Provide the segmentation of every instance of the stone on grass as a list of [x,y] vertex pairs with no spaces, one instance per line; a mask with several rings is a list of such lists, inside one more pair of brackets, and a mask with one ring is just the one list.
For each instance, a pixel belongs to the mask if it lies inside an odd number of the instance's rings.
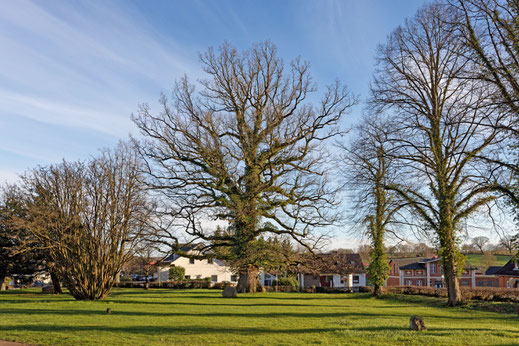
[[106,314],[110,314],[111,312],[111,308],[107,308],[106,313]]
[[42,292],[45,293],[52,294],[56,293],[54,291],[54,287],[51,285],[45,285],[47,286],[42,286]]
[[232,286],[226,286],[223,291],[222,296],[225,298],[236,298],[237,296],[237,292],[236,287]]
[[425,323],[422,317],[417,315],[413,315],[410,319],[410,329],[418,331],[427,330]]

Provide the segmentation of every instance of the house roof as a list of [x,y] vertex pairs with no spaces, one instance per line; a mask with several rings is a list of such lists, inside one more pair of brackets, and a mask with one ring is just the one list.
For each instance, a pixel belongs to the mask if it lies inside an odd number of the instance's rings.
[[485,275],[493,275],[499,270],[503,267],[501,266],[492,266],[488,267],[484,274]]
[[[187,253],[190,251],[196,250],[201,248],[205,245],[202,243],[193,243],[189,244],[179,244],[178,251],[180,253]],[[161,261],[157,262],[157,264],[162,265],[164,265],[171,264],[177,260],[181,257],[186,257],[176,253],[174,253],[169,255]],[[213,262],[221,266],[225,265],[225,262],[221,260],[217,259],[213,259]]]
[[404,270],[418,269],[423,270],[425,269],[425,265],[423,263],[417,262],[413,262],[415,263],[412,263],[399,267],[399,269]]
[[366,271],[360,255],[357,253],[353,254],[336,251],[333,251],[328,253],[313,255],[306,257],[300,267],[300,272],[307,274],[331,274],[346,275],[354,273],[365,273]]
[[[425,263],[432,262],[440,261],[442,257],[436,257],[438,258],[434,258],[426,259],[428,258],[423,259],[419,259],[419,260],[415,259],[411,262],[400,266],[399,269],[408,269],[406,270],[413,269],[425,269]],[[464,269],[469,270],[476,269],[478,268],[473,266],[467,261],[465,261]]]
[[405,266],[409,264],[419,262],[423,260],[425,258],[419,257],[414,257],[412,258],[394,258],[390,259],[389,263],[394,263],[396,264],[398,268]]
[[514,276],[519,276],[519,269],[517,265],[517,261],[516,256],[515,256],[511,259],[502,267],[493,274],[497,275]]

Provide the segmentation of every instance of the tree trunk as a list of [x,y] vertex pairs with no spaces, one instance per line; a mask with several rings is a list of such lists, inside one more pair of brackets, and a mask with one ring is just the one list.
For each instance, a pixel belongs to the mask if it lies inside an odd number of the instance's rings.
[[59,278],[56,272],[54,271],[50,271],[50,275],[54,291],[55,294],[62,294],[63,292],[61,286],[61,282],[60,284]]
[[375,298],[379,298],[382,297],[384,294],[384,286],[383,286],[376,284],[374,286],[373,296],[377,297]]
[[237,286],[237,293],[253,293],[257,292],[258,286],[261,291],[265,291],[258,278],[259,269],[253,265],[248,265],[243,268],[239,270],[239,278]]
[[7,284],[5,282],[6,276],[4,275],[0,275],[0,291],[6,290],[7,288]]
[[462,296],[457,275],[456,264],[454,258],[447,257],[443,259],[443,263],[445,279],[448,291],[448,306],[456,306],[462,304],[463,302]]

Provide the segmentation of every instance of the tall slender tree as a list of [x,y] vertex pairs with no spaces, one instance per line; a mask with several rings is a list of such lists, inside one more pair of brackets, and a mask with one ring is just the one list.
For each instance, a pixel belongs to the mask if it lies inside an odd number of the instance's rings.
[[344,172],[347,187],[351,194],[351,199],[354,203],[354,213],[353,218],[357,224],[362,224],[366,226],[368,236],[371,242],[370,256],[371,260],[368,270],[370,281],[374,287],[374,296],[382,296],[384,286],[389,274],[389,266],[384,243],[389,233],[394,233],[391,226],[396,221],[396,217],[405,204],[396,194],[385,188],[395,180],[395,163],[393,150],[394,144],[389,141],[391,132],[387,125],[381,118],[374,116],[364,117],[363,122],[355,128],[355,137],[349,145],[340,145],[344,152],[342,160],[345,165]]
[[[148,184],[164,201],[164,213],[172,217],[176,223],[185,229],[191,238],[204,240],[208,247],[224,246],[232,249],[230,256],[234,259],[246,259],[249,247],[259,235],[266,233],[288,235],[304,246],[313,247],[322,236],[313,231],[337,222],[334,184],[329,179],[328,155],[324,153],[326,141],[342,132],[339,126],[344,115],[357,101],[339,82],[328,87],[317,105],[314,101],[316,88],[309,74],[309,64],[297,58],[287,67],[277,55],[277,49],[271,42],[257,44],[242,53],[226,42],[216,53],[212,48],[199,57],[208,78],[202,81],[199,93],[185,76],[176,85],[171,100],[161,97],[162,111],[154,115],[146,104],[141,107],[138,115],[133,118],[144,139],[137,145],[146,163]],[[258,268],[252,263],[245,264],[240,269],[239,291],[255,291]],[[226,221],[234,231],[226,235],[215,235],[214,230],[203,229],[203,222],[215,219]],[[164,236],[171,236],[168,230],[164,230]]]
[[403,197],[426,227],[435,233],[439,244],[448,292],[450,305],[461,304],[462,298],[457,277],[462,269],[465,261],[459,250],[458,237],[461,223],[479,209],[497,198],[492,193],[498,187],[488,183],[482,166],[475,157],[490,151],[491,146],[499,142],[501,134],[495,125],[502,120],[488,105],[490,90],[485,84],[477,80],[466,78],[475,67],[466,56],[467,47],[455,24],[459,19],[456,12],[449,11],[446,5],[432,3],[421,8],[413,18],[409,19],[389,36],[387,43],[380,47],[377,56],[378,64],[371,90],[371,105],[374,111],[387,111],[397,131],[394,139],[400,146],[398,158],[404,163],[399,174],[418,183],[416,187],[408,187],[395,184],[389,187]]

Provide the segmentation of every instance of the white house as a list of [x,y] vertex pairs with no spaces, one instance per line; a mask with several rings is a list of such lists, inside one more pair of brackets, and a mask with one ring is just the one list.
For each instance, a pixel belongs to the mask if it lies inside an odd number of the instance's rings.
[[[171,267],[177,266],[185,268],[185,279],[203,279],[209,277],[212,282],[237,282],[237,275],[233,274],[230,269],[223,261],[216,259],[196,259],[184,257],[177,254],[172,254],[157,264],[157,271],[154,276],[159,282],[168,281],[169,271]],[[186,253],[196,255],[198,250],[196,250],[197,244],[182,247],[181,250]]]
[[359,254],[350,254],[335,251],[318,255],[317,258],[309,259],[305,264],[301,266],[298,276],[298,280],[301,288],[318,287],[343,288],[348,288],[353,289],[357,287],[366,286],[366,271]]

